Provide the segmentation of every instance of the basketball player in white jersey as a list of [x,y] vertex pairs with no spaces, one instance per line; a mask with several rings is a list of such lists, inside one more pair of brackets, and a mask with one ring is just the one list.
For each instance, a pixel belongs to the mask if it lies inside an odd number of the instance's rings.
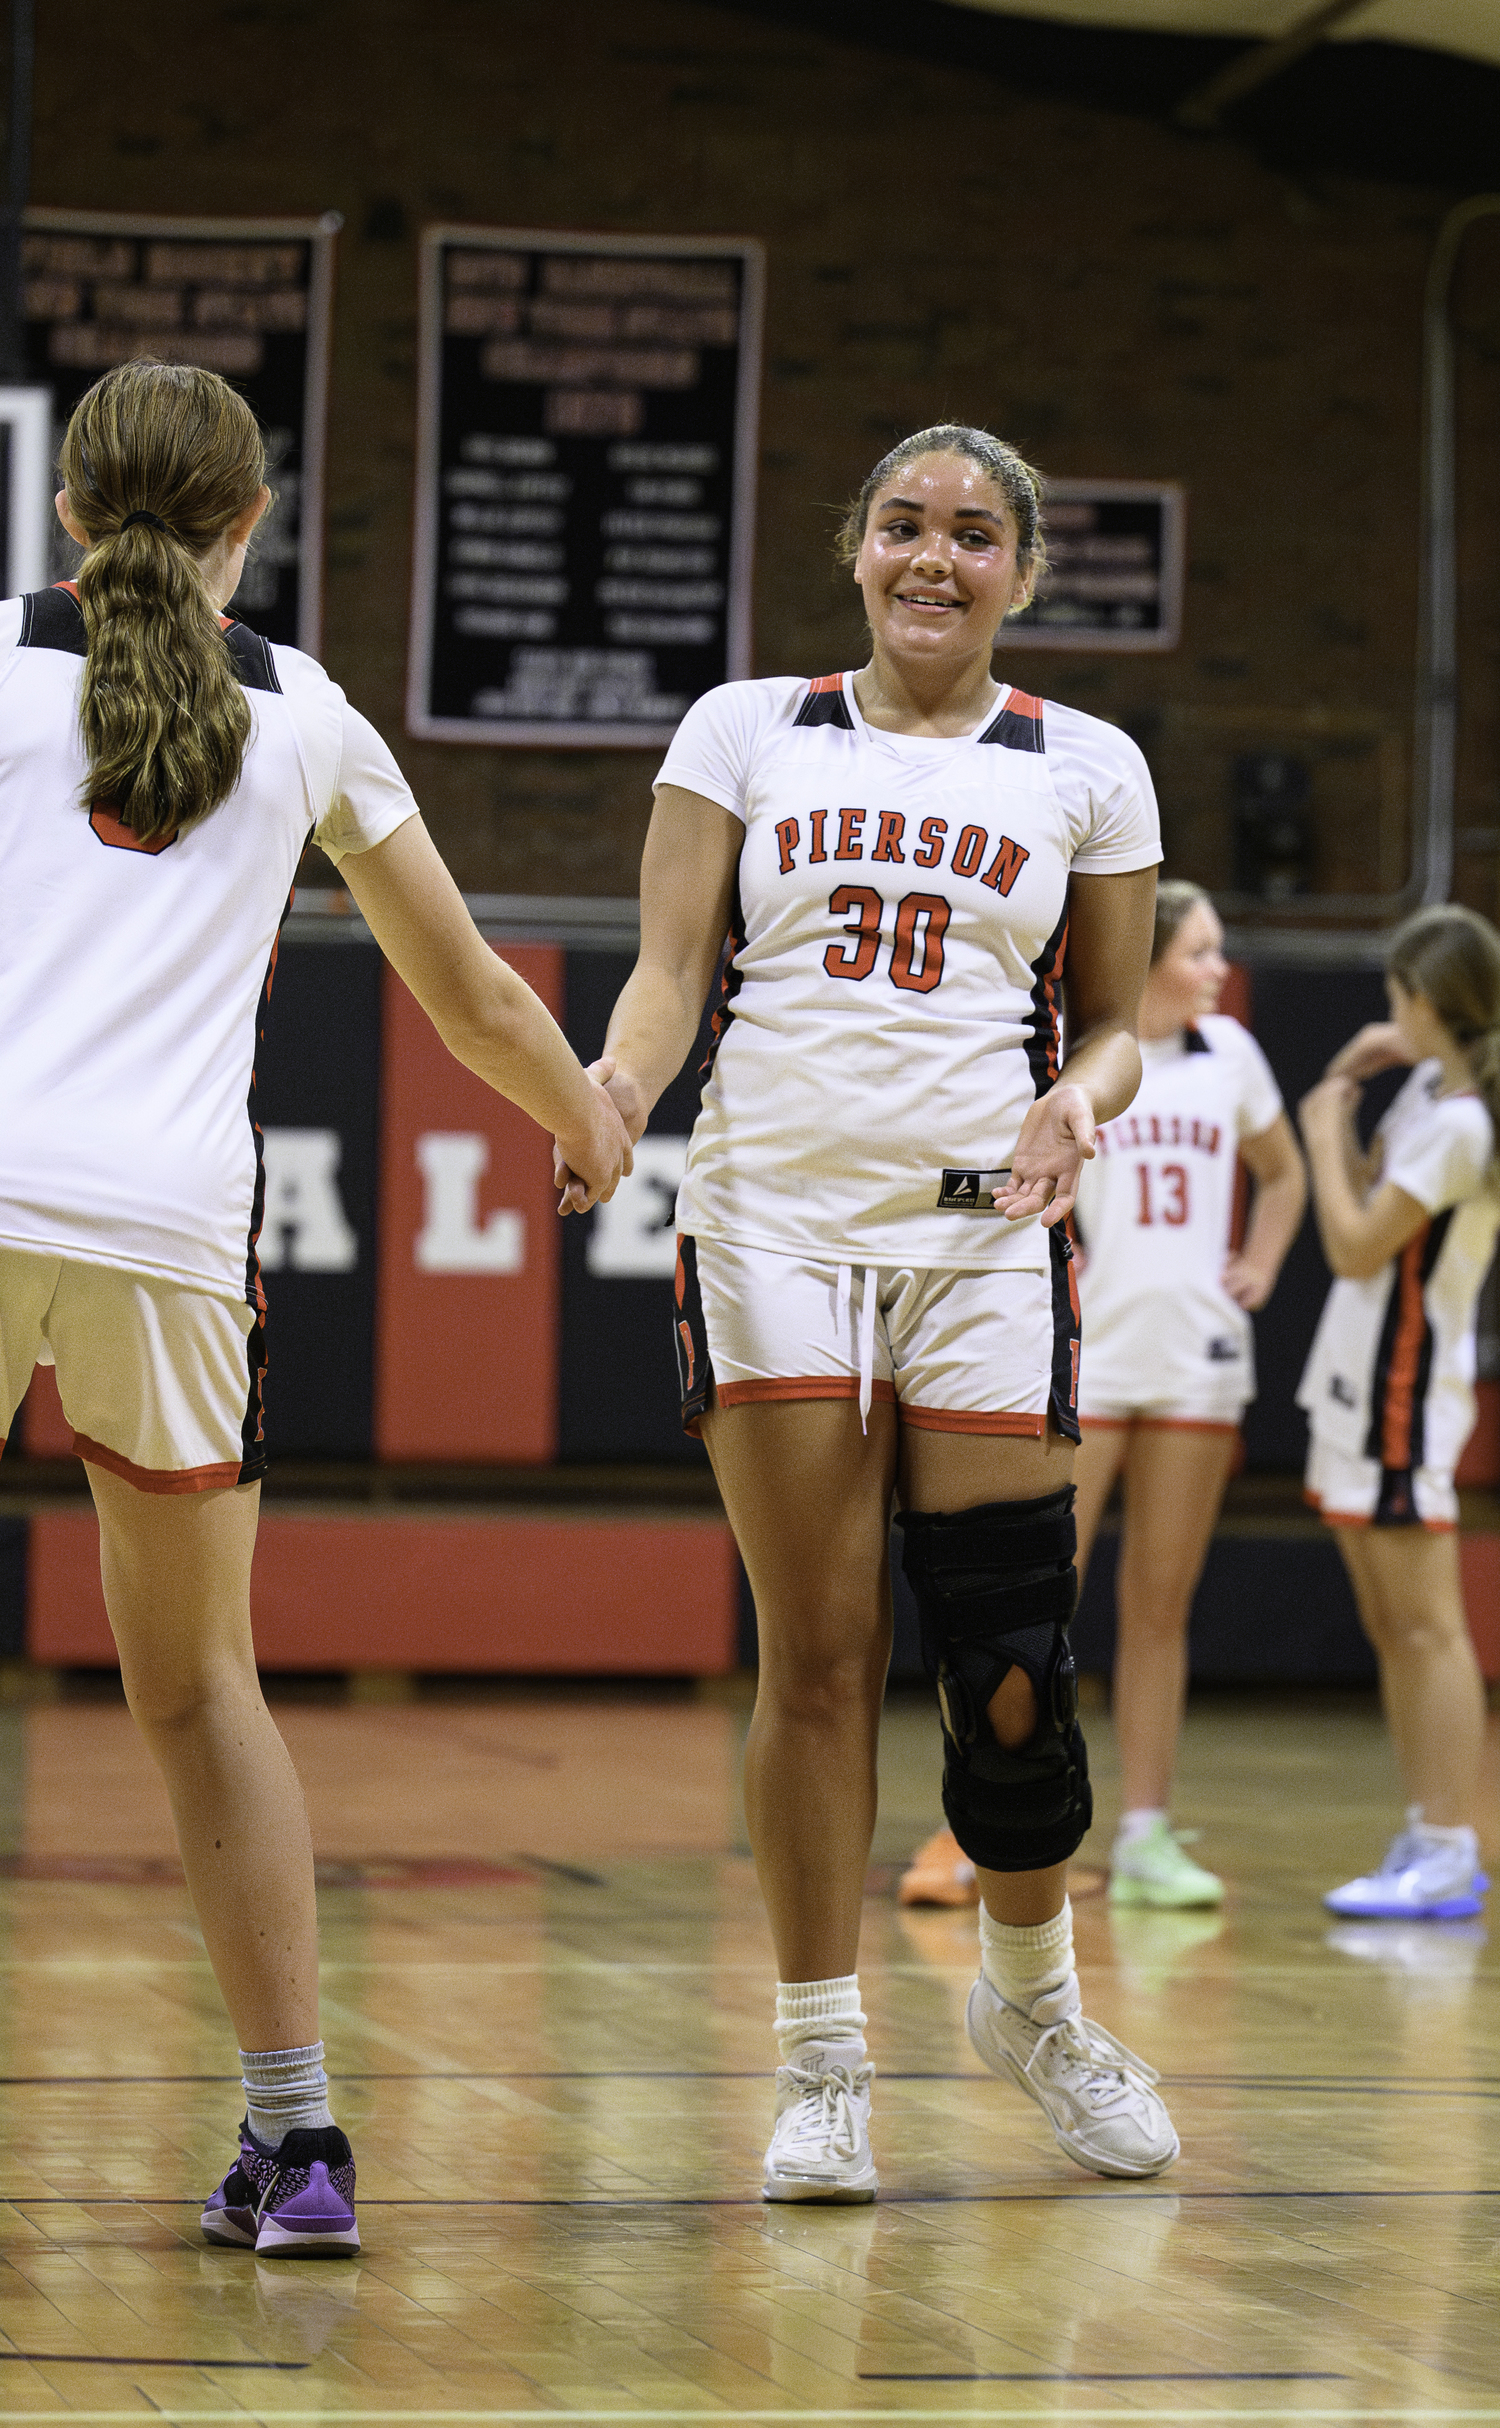
[[[982,1968],[968,2007],[975,2049],[1041,2103],[1065,2151],[1099,2173],[1154,2175],[1178,2150],[1152,2071],[1081,2015],[1064,1875],[1091,1809],[1066,1629],[1074,1598],[1072,1496],[1078,1326],[1065,1220],[1098,1121],[1124,1110],[1140,1077],[1133,1022],[1148,959],[1159,833],[1149,776],[1136,748],[1114,728],[996,681],[990,659],[1005,616],[1028,599],[1042,558],[1036,475],[989,433],[944,425],[909,438],[876,466],[846,524],[846,549],[871,627],[871,656],[857,672],[730,683],[690,709],[662,766],[642,872],[642,953],[609,1025],[610,1088],[635,1136],[689,1049],[727,931],[716,1049],[679,1201],[678,1348],[685,1420],[701,1426],[756,1596],[761,1679],[745,1764],[749,1827],[779,1960],[777,2117],[763,2184],[770,2200],[869,2200],[877,2185],[868,2132],[871,2077],[856,1968],[861,1904],[874,1815],[875,1746],[891,1632],[887,1552],[893,1493],[945,1718],[945,1809],[982,1882]],[[1059,1070],[1059,995],[1067,989],[1070,1052]]]
[[[1321,1240],[1335,1277],[1297,1395],[1309,1418],[1308,1493],[1334,1531],[1378,1665],[1383,1703],[1408,1801],[1406,1820],[1376,1870],[1330,1892],[1324,1902],[1341,1917],[1455,1919],[1480,1913],[1486,1888],[1474,1823],[1485,1731],[1485,1693],[1467,1624],[1457,1550],[1454,1469],[1474,1421],[1475,1311],[1500,1226],[1500,935],[1480,915],[1452,905],[1421,911],[1396,931],[1386,961],[1391,1021],[1362,1029],[1300,1105]],[[1354,1124],[1361,1085],[1380,1070],[1414,1065],[1364,1151]]]
[[[1079,1406],[1083,1437],[1076,1468],[1080,1574],[1117,1475],[1123,1478],[1124,1518],[1116,1585],[1118,1624],[1112,1702],[1122,1777],[1122,1817],[1111,1860],[1111,1902],[1158,1907],[1217,1905],[1223,1882],[1190,1857],[1168,1825],[1168,1803],[1185,1695],[1188,1615],[1239,1440],[1238,1423],[1255,1387],[1249,1313],[1267,1301],[1306,1206],[1302,1160],[1266,1057],[1238,1021],[1216,1014],[1227,973],[1221,925],[1203,888],[1177,879],[1158,887],[1152,964],[1139,1011],[1143,1082],[1128,1111],[1098,1127],[1095,1158],[1082,1172],[1074,1218],[1085,1249],[1080,1282],[1083,1329]],[[964,1903],[969,1869],[946,1831],[923,1847],[900,1886],[903,1903]],[[1257,1184],[1245,1244],[1230,1253],[1238,1158]]]
[[333,2254],[358,2248],[352,2153],[330,2114],[318,2023],[313,1864],[301,1787],[258,1690],[248,1586],[264,1449],[265,1304],[255,1248],[262,1196],[253,1064],[294,875],[310,838],[334,858],[376,937],[461,1061],[551,1129],[564,1119],[581,1196],[609,1195],[629,1160],[622,1123],[532,992],[485,946],[428,837],[394,758],[318,665],[223,616],[268,493],[262,439],[247,404],[215,374],[143,361],[109,372],[77,405],[62,448],[61,521],[86,552],[76,582],[0,605],[0,1440],[40,1359],[50,1359],[99,1515],[104,1590],[128,1700],[167,1782],[193,1906],[240,2044],[247,2110],[238,2159],[202,2213],[208,2239],[272,2254]]

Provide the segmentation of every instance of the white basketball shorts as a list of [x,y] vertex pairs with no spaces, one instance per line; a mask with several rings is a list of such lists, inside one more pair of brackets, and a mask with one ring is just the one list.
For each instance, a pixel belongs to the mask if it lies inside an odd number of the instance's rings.
[[1452,1471],[1434,1468],[1384,1469],[1378,1460],[1337,1449],[1314,1433],[1310,1437],[1305,1473],[1305,1496],[1330,1526],[1420,1526],[1435,1531],[1452,1531],[1458,1523],[1458,1498]]
[[1052,1230],[1048,1271],[904,1269],[823,1262],[713,1239],[679,1238],[674,1317],[684,1427],[695,1433],[706,1407],[808,1399],[854,1399],[866,1415],[873,1401],[898,1405],[903,1423],[930,1430],[1041,1438],[1050,1414],[1059,1432],[1077,1441],[1078,1307],[1070,1247],[1061,1230]]
[[263,1323],[251,1307],[190,1287],[113,1268],[0,1248],[0,1442],[8,1430],[38,1362],[55,1362],[60,1397],[78,1455],[148,1492],[189,1493],[230,1487],[259,1479],[266,1466],[261,1393],[265,1366]]

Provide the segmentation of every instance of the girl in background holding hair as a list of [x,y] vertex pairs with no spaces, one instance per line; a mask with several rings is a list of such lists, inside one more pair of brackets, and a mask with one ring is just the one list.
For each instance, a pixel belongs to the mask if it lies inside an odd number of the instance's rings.
[[62,448],[59,518],[85,554],[76,580],[0,607],[0,1443],[40,1359],[50,1359],[98,1513],[104,1590],[128,1701],[166,1781],[193,1906],[240,2045],[247,2110],[238,2159],[202,2213],[207,2238],[265,2253],[330,2255],[358,2248],[352,2155],[329,2110],[319,2027],[313,1864],[302,1790],[260,1693],[250,1629],[249,1582],[265,1453],[261,1424],[265,1308],[256,1253],[260,1190],[253,1061],[294,874],[310,838],[334,859],[376,938],[459,1060],[552,1130],[561,1118],[581,1200],[609,1195],[631,1159],[622,1123],[534,995],[485,945],[427,835],[394,758],[318,665],[224,617],[268,493],[262,437],[246,402],[210,371],[137,361],[106,374],[76,407]]
[[[1079,1410],[1083,1436],[1075,1468],[1080,1576],[1116,1477],[1123,1479],[1124,1515],[1116,1584],[1118,1623],[1112,1702],[1122,1775],[1122,1813],[1111,1860],[1111,1902],[1169,1908],[1218,1904],[1223,1882],[1192,1860],[1169,1826],[1167,1810],[1185,1699],[1188,1616],[1237,1448],[1242,1410],[1255,1393],[1250,1311],[1265,1304],[1301,1222],[1306,1194],[1301,1156],[1264,1054],[1240,1023],[1215,1011],[1228,973],[1221,925],[1204,888],[1178,879],[1158,886],[1152,961],[1139,1012],[1142,1083],[1128,1110],[1098,1128],[1095,1159],[1081,1171],[1075,1216],[1087,1253],[1079,1281],[1082,1316]],[[920,1851],[900,1887],[903,1903],[961,1902],[966,1886],[957,1843],[944,1831]],[[1244,1247],[1230,1253],[1238,1155],[1257,1186]]]
[[[1406,1820],[1376,1871],[1330,1892],[1324,1903],[1341,1916],[1455,1918],[1480,1912],[1484,1892],[1474,1820],[1485,1723],[1484,1688],[1466,1622],[1457,1549],[1454,1468],[1474,1422],[1475,1309],[1500,1226],[1495,1150],[1500,1111],[1500,935],[1478,914],[1450,905],[1421,911],[1396,931],[1386,962],[1391,1021],[1367,1026],[1338,1054],[1300,1108],[1323,1251],[1335,1276],[1297,1397],[1309,1416],[1308,1492],[1335,1533],[1379,1667],[1382,1699],[1408,1801]],[[1416,1066],[1378,1125],[1367,1153],[1354,1123],[1362,1082],[1403,1063]]]

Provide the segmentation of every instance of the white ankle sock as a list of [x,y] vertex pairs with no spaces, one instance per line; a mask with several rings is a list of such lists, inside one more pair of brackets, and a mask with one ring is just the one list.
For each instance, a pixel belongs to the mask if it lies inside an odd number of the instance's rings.
[[1148,1834],[1157,1823],[1165,1824],[1168,1816],[1166,1808],[1134,1808],[1121,1814],[1115,1841],[1116,1845],[1123,1847]]
[[332,2126],[333,2120],[328,2103],[322,2041],[307,2047],[265,2052],[239,2051],[250,2131],[259,2142],[274,2151],[288,2131]]
[[862,2058],[866,2050],[862,2032],[867,2019],[861,2007],[857,1974],[810,1982],[778,1983],[775,2031],[782,2063],[789,2062],[796,2051],[811,2042],[846,2044]]
[[1038,2000],[1066,1988],[1074,1973],[1071,1904],[1066,1898],[1059,1915],[1038,1926],[1009,1926],[996,1922],[982,1903],[979,1911],[982,1971],[1004,2001],[1028,2014]]
[[1476,1832],[1467,1825],[1444,1826],[1432,1824],[1420,1818],[1415,1819],[1409,1814],[1408,1819],[1418,1838],[1431,1846],[1446,1846],[1467,1854],[1472,1860],[1477,1861],[1478,1845]]

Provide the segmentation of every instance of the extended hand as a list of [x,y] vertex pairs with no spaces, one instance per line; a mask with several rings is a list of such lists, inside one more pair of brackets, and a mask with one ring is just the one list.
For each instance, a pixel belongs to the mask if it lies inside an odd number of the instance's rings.
[[1027,1115],[1013,1154],[1010,1185],[995,1194],[995,1205],[1008,1219],[1017,1220],[1040,1214],[1044,1228],[1063,1222],[1074,1204],[1082,1163],[1095,1155],[1095,1118],[1090,1100],[1081,1086],[1059,1083],[1035,1103]]

